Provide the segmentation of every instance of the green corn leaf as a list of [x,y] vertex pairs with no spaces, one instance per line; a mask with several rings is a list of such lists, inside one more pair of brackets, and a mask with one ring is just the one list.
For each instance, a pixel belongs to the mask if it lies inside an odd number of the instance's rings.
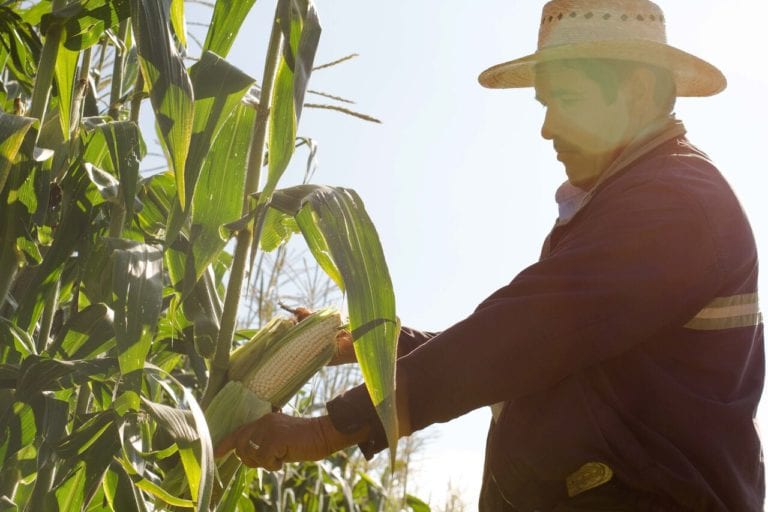
[[106,475],[104,488],[107,499],[113,512],[148,512],[149,508],[144,496],[141,492],[133,483],[129,474],[121,464],[116,462],[111,465],[110,470]]
[[200,485],[203,473],[199,460],[195,452],[194,447],[190,446],[191,447],[180,448],[179,453],[186,476],[188,482],[190,487],[190,492],[193,500],[197,501],[199,497]]
[[91,117],[83,118],[82,124],[84,128],[81,132],[81,141],[83,145],[82,152],[82,159],[85,161],[116,174],[116,169],[114,169],[105,137],[104,131],[99,128],[107,123],[106,118],[99,117],[95,118]]
[[145,478],[134,477],[133,480],[135,486],[144,491],[152,495],[171,506],[191,509],[195,508],[195,502],[191,500],[174,496],[155,483]]
[[85,496],[84,503],[89,503],[99,490],[102,481],[115,456],[119,453],[120,445],[118,433],[118,421],[116,420],[105,428],[83,455],[86,466]]
[[[267,212],[262,230],[260,244],[261,249],[266,252],[271,252],[281,246],[289,240],[293,234],[301,232],[294,218],[284,214],[271,207]],[[325,269],[327,273],[329,269]]]
[[[19,327],[14,323],[4,318],[0,317],[0,345],[8,348],[12,348],[21,358],[36,353],[36,347],[33,339],[31,335]],[[8,362],[13,361],[9,357]]]
[[283,60],[278,69],[274,84],[273,101],[269,121],[269,146],[268,179],[260,198],[266,201],[276,187],[292,156],[294,150],[297,127],[297,120],[293,100],[293,75]]
[[56,452],[59,457],[63,459],[72,459],[81,455],[91,448],[103,433],[119,419],[113,410],[107,410],[95,414],[62,440],[56,447]]
[[142,204],[142,209],[137,216],[139,226],[151,237],[158,239],[164,239],[169,214],[175,201],[176,189],[175,179],[172,173],[168,172],[152,176],[140,182],[139,197]]
[[[296,56],[293,69],[294,79],[294,104],[297,120],[300,118],[308,83],[312,70],[321,32],[321,27],[317,13],[312,0],[298,0],[297,2],[300,7],[303,19],[302,31],[296,50]],[[290,48],[294,50],[293,40]]]
[[275,192],[271,206],[295,217],[314,256],[334,280],[340,282],[348,297],[350,328],[355,339],[354,347],[368,391],[384,426],[390,448],[391,462],[395,460],[398,432],[394,387],[394,373],[399,325],[396,317],[394,292],[379,238],[359,196],[353,190],[315,185],[303,185]]
[[[88,306],[84,309],[72,315],[57,334],[52,347],[59,347],[68,359],[88,359],[101,354],[113,346],[115,334],[114,329],[114,315],[112,311],[106,304],[99,303]],[[55,349],[50,352],[55,354]]]
[[198,440],[199,436],[191,424],[193,419],[190,411],[183,410],[142,398],[143,405],[153,418],[170,434],[174,441],[183,445],[188,445]]
[[[214,472],[213,445],[204,414],[193,394],[184,386],[167,372],[153,365],[147,365],[147,375],[159,383],[161,379],[166,379],[172,382],[181,392],[181,400],[177,400],[177,405],[185,405],[189,410],[176,409],[172,414],[177,417],[174,422],[179,428],[184,430],[183,436],[187,438],[196,438],[191,445],[180,441],[180,454],[189,485],[194,497],[194,506],[197,511],[206,512],[210,509],[214,479]],[[187,431],[188,426],[191,430]]]
[[0,404],[0,461],[4,467],[7,460],[13,456],[20,450],[31,445],[34,441],[37,434],[37,425],[32,407],[25,403],[15,402],[12,400],[3,400]]
[[232,479],[228,485],[225,481],[224,485],[225,491],[216,509],[216,512],[236,512],[243,509],[238,508],[238,504],[246,485],[246,472],[249,468],[239,463]]
[[[113,172],[119,179],[123,195],[122,199],[126,209],[126,214],[129,218],[137,207],[136,196],[139,183],[139,165],[146,153],[146,148],[138,126],[132,121],[117,121],[100,124],[94,129],[89,145],[98,151],[101,156],[109,156],[108,163],[105,167]],[[105,155],[103,149],[107,150]]]
[[85,163],[84,168],[89,178],[100,194],[105,201],[115,203],[118,201],[120,183],[116,178],[107,172],[89,163]]
[[163,290],[162,273],[163,253],[161,247],[125,240],[112,240],[115,249],[113,253],[113,283],[115,328],[120,370],[124,377],[129,390],[137,393],[136,397],[129,401],[131,408],[138,409],[138,394],[141,383],[141,375],[162,307],[162,294]]
[[195,508],[195,503],[191,500],[177,497],[164,489],[159,485],[139,475],[125,458],[119,458],[118,461],[129,476],[134,486],[139,489],[152,495],[167,504],[175,507],[190,508]]
[[74,91],[74,86],[78,60],[79,56],[79,51],[72,51],[66,48],[62,41],[60,45],[55,63],[55,77],[58,94],[58,113],[63,139],[65,141],[69,140],[70,136],[72,103]]
[[193,500],[197,501],[202,474],[200,464],[192,446],[200,438],[193,426],[194,419],[191,412],[151,401],[143,398],[142,402],[150,414],[171,436],[179,448],[178,452],[182,461],[182,465],[186,474]]
[[[277,191],[272,199],[267,219],[273,218],[272,223],[277,223],[276,217],[282,219],[282,223],[288,225],[295,224],[298,231],[302,233],[317,263],[343,292],[345,288],[344,281],[331,253],[324,235],[319,229],[314,219],[317,214],[309,207],[305,206],[306,201],[318,189],[318,185],[301,185]],[[285,237],[279,243],[284,243],[290,237],[290,233],[285,233]],[[298,224],[299,217],[305,218],[300,228]],[[276,229],[275,237],[280,236]],[[264,234],[269,235],[269,229]]]
[[[16,366],[8,364],[4,364],[0,363],[0,389],[13,389],[16,387],[16,383],[19,379],[19,370]],[[1,406],[0,410],[2,410]]]
[[[213,53],[205,52],[199,61],[189,70],[195,97],[194,110],[194,118],[191,147],[186,162],[184,183],[186,188],[185,204],[191,204],[193,194],[204,193],[210,194],[209,185],[199,192],[195,191],[200,173],[208,158],[214,158],[211,153],[220,131],[255,81],[255,80]],[[167,241],[173,240],[185,219],[178,211],[174,211],[169,222]],[[197,213],[199,218],[210,213],[202,209],[204,203],[196,205],[203,210]],[[195,275],[199,276],[206,266],[196,267]],[[228,140],[222,140],[222,146],[229,147]],[[226,165],[225,170],[231,169],[233,165]],[[219,160],[218,164],[226,163]]]
[[131,14],[129,0],[88,0],[90,1],[71,3],[62,9],[43,15],[41,21],[41,30],[45,33],[52,23],[62,24],[65,32],[64,41],[64,46],[71,51],[77,51],[85,49],[97,43],[107,29],[115,29],[120,21],[128,18]]
[[412,495],[408,494],[406,496],[406,504],[409,509],[413,512],[430,512],[431,510],[430,506],[426,503],[420,499]]
[[[0,266],[3,270],[0,274],[0,307],[4,304],[9,295],[16,272],[26,263],[22,251],[27,252],[24,248],[34,243],[29,236],[32,213],[24,200],[23,190],[34,178],[34,163],[31,159],[33,140],[32,136],[25,138],[26,132],[36,122],[28,118],[0,114],[0,130],[6,137],[0,144],[0,204],[4,213],[0,217]],[[17,296],[17,301],[22,298]]]
[[191,291],[183,296],[182,302],[184,314],[194,325],[194,338],[197,352],[204,357],[212,357],[220,326],[219,321],[222,314],[223,304],[216,287],[213,269],[210,265],[205,273],[204,271],[202,278],[197,281]]
[[[82,500],[82,504],[87,504],[92,499],[99,489],[103,478],[114,457],[119,455],[120,443],[118,435],[118,426],[121,419],[114,410],[105,410],[97,413],[82,424],[71,434],[64,438],[55,449],[61,463],[57,472],[58,478],[65,478],[64,482],[55,482],[56,496],[60,505],[60,510],[74,510],[67,508],[61,508],[62,500]],[[81,478],[82,482],[76,484],[80,489],[77,494],[73,494],[71,478]]]
[[203,49],[213,52],[223,57],[227,56],[236,36],[240,29],[255,0],[218,0],[215,5],[211,23],[209,27]]
[[248,152],[254,124],[255,110],[240,103],[221,128],[220,133],[205,160],[192,204],[191,253],[197,279],[226,244],[226,239],[222,238],[221,226],[238,218],[242,210]]
[[314,4],[309,0],[301,1],[281,0],[278,9],[279,21],[283,29],[284,43],[284,50],[280,60],[274,84],[269,127],[269,148],[268,179],[260,198],[261,204],[266,204],[288,164],[295,148],[296,131],[302,108],[303,100],[310,75],[321,30]]
[[295,218],[300,229],[316,261],[326,273],[343,292],[345,289],[344,279],[334,260],[331,250],[326,239],[326,235],[321,231],[318,225],[317,213],[311,207],[305,206],[296,214]]
[[[370,395],[384,426],[390,448],[391,464],[395,461],[397,442],[399,438],[394,388],[394,371],[399,327],[395,312],[394,292],[378,236],[356,193],[345,189],[336,189],[313,195],[311,205],[318,215],[312,218],[325,236],[331,254],[343,278],[348,298],[350,325],[355,341],[354,348]],[[303,218],[298,218],[300,228]]]
[[38,121],[33,118],[11,115],[0,112],[0,191],[1,193],[9,175],[11,167],[15,161],[17,154],[28,131],[31,127],[37,125]]
[[115,359],[101,358],[90,361],[79,360],[67,361],[52,359],[30,355],[22,362],[16,388],[15,397],[19,400],[29,403],[44,391],[55,391],[74,388],[90,380],[106,379],[112,376],[116,371],[114,367]]
[[38,449],[37,460],[38,467],[53,463],[55,459],[55,447],[61,439],[65,437],[69,414],[69,407],[66,401],[60,400],[49,394],[38,394],[29,401],[35,415],[35,421],[37,425],[37,434],[40,444]]
[[50,12],[52,6],[47,2],[40,2],[30,5],[25,9],[17,9],[22,18],[28,23],[34,26],[39,24],[42,17]]
[[184,0],[171,0],[170,11],[170,18],[173,29],[176,36],[183,47],[187,48],[186,28],[186,24],[184,12]]
[[173,45],[171,40],[168,13],[161,0],[131,0],[131,19],[137,44],[140,64],[146,82],[160,133],[160,138],[176,177],[178,199],[182,210],[186,207],[185,163],[189,150],[193,130],[194,110],[194,95],[192,85],[181,56]]
[[85,470],[86,466],[85,462],[80,462],[76,470],[69,477],[65,482],[57,487],[54,492],[59,510],[81,510],[84,503],[85,492],[86,472]]
[[[0,274],[0,306],[4,303],[9,296],[14,278],[19,270],[27,263],[23,255],[23,247],[35,242],[30,238],[30,229],[32,221],[32,214],[24,198],[24,189],[34,178],[33,162],[22,152],[18,162],[11,166],[5,186],[0,192],[0,203],[4,212],[0,217],[0,266],[3,270]],[[19,303],[23,302],[24,297],[37,291],[29,288],[17,290],[15,298]],[[25,329],[26,325],[16,324]]]
[[[11,71],[15,79],[19,81],[21,86],[27,93],[31,92],[36,74],[36,67],[41,55],[42,44],[30,21],[24,19],[20,16],[16,5],[10,6],[3,4],[0,8],[0,53],[6,56],[5,66]],[[21,14],[26,14],[23,10]]]
[[62,219],[55,237],[42,262],[35,270],[26,292],[20,299],[20,305],[17,315],[18,325],[28,330],[37,321],[42,308],[43,300],[50,288],[60,277],[64,264],[73,252],[77,244],[91,227],[91,213],[94,206],[104,201],[92,184],[83,166],[75,166],[66,176],[61,186],[63,196],[62,205]]

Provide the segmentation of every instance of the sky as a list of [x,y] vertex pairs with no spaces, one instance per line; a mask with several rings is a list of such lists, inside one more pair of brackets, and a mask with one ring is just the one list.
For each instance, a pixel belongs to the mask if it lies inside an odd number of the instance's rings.
[[[315,72],[309,88],[356,100],[352,108],[383,120],[379,125],[325,110],[305,109],[298,131],[319,143],[318,168],[313,182],[354,188],[361,196],[379,232],[395,289],[398,313],[404,325],[439,331],[469,315],[478,303],[537,259],[541,244],[557,216],[553,193],[565,176],[549,142],[539,136],[544,111],[530,90],[487,90],[477,84],[477,75],[485,68],[535,51],[542,2],[507,0],[434,0],[382,2],[359,0],[316,0],[323,30],[315,63],[328,62],[355,52],[359,57],[338,66]],[[751,220],[761,254],[768,254],[768,181],[764,157],[768,134],[768,68],[760,49],[768,47],[764,22],[768,17],[766,0],[660,0],[666,15],[669,43],[718,65],[730,82],[727,90],[714,98],[680,99],[675,113],[687,126],[690,140],[710,155],[731,184]],[[450,480],[470,510],[476,509],[489,411],[480,410],[447,424],[428,428],[428,440],[415,467],[414,492],[434,505],[442,504]],[[228,59],[259,80],[274,2],[260,1],[255,6]],[[285,185],[301,181],[305,153],[300,150],[285,179]],[[307,102],[326,103],[324,98],[308,94]],[[767,287],[765,274],[761,279],[762,290]]]

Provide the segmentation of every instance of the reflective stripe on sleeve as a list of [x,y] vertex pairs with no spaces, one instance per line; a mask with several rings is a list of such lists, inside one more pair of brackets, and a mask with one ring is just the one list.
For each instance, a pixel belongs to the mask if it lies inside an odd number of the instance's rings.
[[755,326],[763,322],[759,306],[758,295],[754,293],[715,298],[685,325],[686,328],[697,330],[717,330],[733,328]]

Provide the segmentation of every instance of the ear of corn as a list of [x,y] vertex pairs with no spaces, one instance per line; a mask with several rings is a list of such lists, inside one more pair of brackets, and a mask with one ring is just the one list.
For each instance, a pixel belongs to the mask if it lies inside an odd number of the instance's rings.
[[261,360],[268,351],[272,347],[286,334],[296,325],[296,321],[282,317],[275,317],[268,322],[263,328],[259,329],[253,337],[247,342],[239,347],[231,353],[227,375],[229,380],[243,381],[251,371],[255,363]]
[[212,440],[215,446],[228,434],[243,425],[259,418],[272,411],[272,406],[269,402],[259,398],[238,381],[229,381],[217,394],[206,409],[205,414]]
[[285,319],[273,319],[250,340],[232,353],[228,373],[229,382],[220,390],[206,410],[206,414],[213,442],[218,443],[226,435],[244,424],[255,420],[272,410],[273,406],[279,408],[286,404],[316,372],[330,361],[336,348],[336,335],[341,325],[341,318],[338,310],[326,309],[313,313],[296,325]]
[[262,357],[252,368],[243,381],[247,388],[259,397],[268,401],[277,407],[281,407],[321,368],[332,358],[336,347],[336,335],[341,324],[341,319],[338,311],[326,309],[314,313],[300,322],[270,347],[262,353]]

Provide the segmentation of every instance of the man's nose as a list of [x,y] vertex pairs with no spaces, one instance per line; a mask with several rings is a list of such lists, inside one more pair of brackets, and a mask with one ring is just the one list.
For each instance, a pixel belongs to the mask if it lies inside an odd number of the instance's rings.
[[541,136],[546,140],[552,140],[554,137],[554,125],[553,116],[549,108],[547,108],[542,125],[541,130]]

